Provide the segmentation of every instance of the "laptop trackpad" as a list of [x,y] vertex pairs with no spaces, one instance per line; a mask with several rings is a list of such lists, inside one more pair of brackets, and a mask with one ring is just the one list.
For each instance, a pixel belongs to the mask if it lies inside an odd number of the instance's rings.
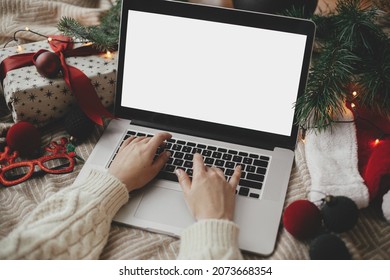
[[195,222],[184,200],[183,193],[180,191],[169,189],[162,187],[151,187],[145,192],[135,214],[135,217],[159,223],[181,228],[184,228]]

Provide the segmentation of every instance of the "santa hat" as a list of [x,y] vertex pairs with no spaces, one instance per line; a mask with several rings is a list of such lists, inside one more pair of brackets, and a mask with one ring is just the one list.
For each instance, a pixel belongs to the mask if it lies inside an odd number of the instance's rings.
[[383,199],[382,208],[385,218],[390,222],[390,141],[387,137],[390,130],[390,120],[372,111],[359,107],[352,110],[350,104],[347,104],[344,115],[328,129],[320,132],[312,131],[307,135],[305,149],[308,167],[312,181],[312,187],[308,198],[313,201],[320,200],[326,194],[349,196],[361,208],[368,206],[370,201]]

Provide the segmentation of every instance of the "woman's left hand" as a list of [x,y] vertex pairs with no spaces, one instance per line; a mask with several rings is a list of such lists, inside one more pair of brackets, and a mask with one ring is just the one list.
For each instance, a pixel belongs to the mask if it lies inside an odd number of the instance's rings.
[[125,184],[129,192],[142,187],[152,180],[162,168],[170,157],[170,153],[167,151],[162,152],[156,159],[154,159],[156,152],[159,147],[164,145],[164,142],[172,137],[172,135],[165,132],[161,132],[152,137],[131,137],[125,140],[121,146],[116,157],[109,168],[108,172]]

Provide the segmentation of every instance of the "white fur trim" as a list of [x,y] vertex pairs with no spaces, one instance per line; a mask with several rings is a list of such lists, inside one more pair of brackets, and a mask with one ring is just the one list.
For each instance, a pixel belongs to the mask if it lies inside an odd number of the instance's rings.
[[[305,150],[308,168],[310,173],[312,184],[311,190],[309,194],[309,199],[314,202],[323,198],[325,194],[348,196],[357,204],[358,208],[363,208],[368,206],[369,200],[369,195],[368,190],[358,170],[357,141],[356,134],[356,130],[354,122],[348,122],[346,123],[336,123],[331,127],[320,133],[317,131],[311,131],[307,134],[306,139]],[[353,120],[353,114],[349,109],[345,108],[345,114],[341,120]]]
[[382,208],[383,214],[387,221],[390,222],[390,191],[388,191],[383,197]]

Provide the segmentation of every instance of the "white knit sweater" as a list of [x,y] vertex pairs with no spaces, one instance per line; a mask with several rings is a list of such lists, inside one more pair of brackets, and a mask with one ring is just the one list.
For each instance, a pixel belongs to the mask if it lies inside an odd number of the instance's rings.
[[[117,212],[128,200],[128,193],[124,185],[114,177],[105,173],[93,171],[84,184],[69,186],[60,191],[38,205],[30,215],[22,222],[6,237],[0,241],[0,259],[98,259],[108,239],[112,219]],[[238,247],[238,228],[233,222],[222,220],[204,220],[196,223],[185,230],[181,238],[181,246],[178,258],[183,259],[241,259],[242,256]]]

